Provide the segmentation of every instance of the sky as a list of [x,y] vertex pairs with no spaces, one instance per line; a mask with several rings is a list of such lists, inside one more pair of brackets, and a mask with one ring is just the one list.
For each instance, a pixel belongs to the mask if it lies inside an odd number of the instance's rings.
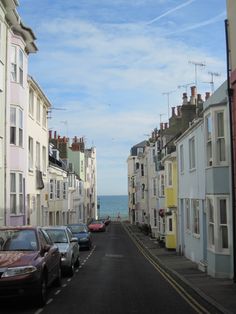
[[[224,0],[66,0],[20,0],[18,10],[24,24],[32,29],[36,37],[37,53],[29,55],[29,73],[38,83],[52,104],[51,118],[49,120],[49,128],[61,136],[74,137],[83,137],[87,148],[96,147],[97,155],[97,195],[127,195],[128,187],[127,161],[131,147],[144,140],[148,139],[153,129],[160,127],[160,122],[167,122],[172,107],[182,104],[182,94],[187,91],[190,96],[190,86],[197,84],[197,92],[203,95],[220,86],[226,78],[226,65],[224,21],[226,17],[226,4]],[[210,84],[213,78],[214,84]]]

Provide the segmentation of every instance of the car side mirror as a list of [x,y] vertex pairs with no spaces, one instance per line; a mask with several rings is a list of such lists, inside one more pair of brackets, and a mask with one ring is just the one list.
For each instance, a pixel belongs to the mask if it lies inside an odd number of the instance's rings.
[[43,246],[41,250],[41,253],[44,254],[50,250],[51,246],[52,245],[47,244]]
[[78,239],[76,237],[72,237],[70,241],[71,242],[78,242]]

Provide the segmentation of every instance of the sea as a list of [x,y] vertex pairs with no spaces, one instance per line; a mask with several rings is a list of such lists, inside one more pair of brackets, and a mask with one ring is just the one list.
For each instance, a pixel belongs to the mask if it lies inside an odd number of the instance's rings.
[[103,218],[107,217],[108,216],[112,219],[110,220],[115,220],[119,219],[123,221],[128,219],[128,195],[101,195],[99,196],[98,197],[98,204],[100,204],[100,208],[98,208],[98,217]]

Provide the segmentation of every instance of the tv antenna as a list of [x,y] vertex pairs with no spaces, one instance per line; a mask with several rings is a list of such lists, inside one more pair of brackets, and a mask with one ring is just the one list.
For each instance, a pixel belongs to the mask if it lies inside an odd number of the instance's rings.
[[47,116],[48,114],[47,118],[50,119],[52,118],[51,114],[52,110],[68,110],[66,108],[52,107],[50,107],[48,111],[47,109]]
[[163,92],[162,95],[166,95],[167,97],[168,112],[168,120],[170,116],[170,107],[169,109],[170,105],[170,94],[174,93],[176,90],[171,90],[173,91]]
[[195,84],[192,82],[193,83],[182,84],[184,85],[180,85],[176,86],[179,88],[177,89],[184,88],[185,90],[187,94],[187,90],[188,86]]
[[197,89],[197,82],[198,84],[197,77],[197,67],[202,67],[206,66],[206,64],[202,62],[189,61],[189,64],[193,64],[195,67],[195,85]]
[[211,86],[211,90],[213,94],[214,91],[214,77],[219,77],[220,75],[220,73],[208,71],[210,72],[207,73],[211,75],[211,81],[209,82]]

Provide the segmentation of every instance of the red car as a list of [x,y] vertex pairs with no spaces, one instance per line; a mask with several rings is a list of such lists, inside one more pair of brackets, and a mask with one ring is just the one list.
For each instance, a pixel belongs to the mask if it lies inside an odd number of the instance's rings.
[[53,282],[60,286],[61,282],[61,256],[57,246],[53,244],[45,231],[38,227],[19,227],[0,227],[0,297],[11,297],[13,298],[25,296],[32,296],[38,305],[42,306],[46,303],[47,297],[47,289]]
[[92,232],[104,232],[106,230],[106,226],[104,222],[100,220],[95,220],[91,222],[88,226],[89,230]]

